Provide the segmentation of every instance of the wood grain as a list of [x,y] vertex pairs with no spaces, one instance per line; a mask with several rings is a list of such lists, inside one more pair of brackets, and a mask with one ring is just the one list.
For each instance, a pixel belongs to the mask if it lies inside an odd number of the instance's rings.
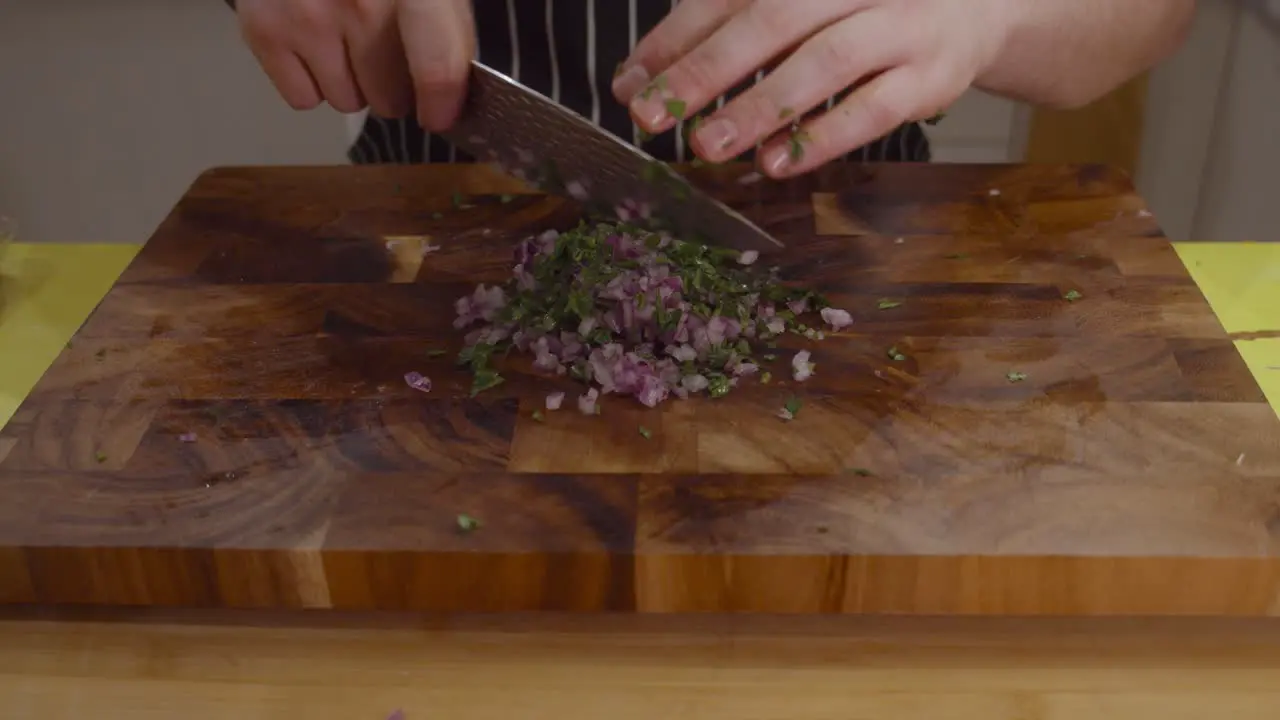
[[258,720],[383,720],[399,709],[406,720],[443,717],[476,720],[510,716],[516,707],[522,716],[694,720],[839,720],[850,718],[909,720],[1192,720],[1227,717],[1237,720],[1273,720],[1280,703],[1280,627],[1267,620],[981,619],[818,617],[597,616],[369,617],[343,613],[173,612],[148,611],[81,614],[29,612],[0,614],[0,695],[12,720],[141,720],[254,718]]
[[[579,212],[567,202],[535,195],[500,198],[514,188],[482,168],[240,168],[212,170],[195,183],[0,435],[0,480],[10,501],[0,507],[0,601],[15,602],[367,610],[637,612],[743,611],[785,613],[1270,615],[1276,605],[1280,425],[1217,319],[1123,175],[1095,166],[847,166],[783,185],[739,185],[740,167],[706,169],[694,177],[788,243],[775,259],[785,277],[826,291],[857,323],[814,349],[819,372],[809,383],[747,387],[720,401],[671,402],[657,411],[612,398],[598,420],[562,410],[538,424],[529,418],[549,389],[574,387],[512,363],[505,384],[474,399],[451,359],[461,340],[451,326],[453,301],[477,283],[506,279],[512,244],[534,232],[575,223]],[[784,424],[772,414],[793,393],[806,401],[798,420]],[[434,378],[429,396],[406,388],[402,376],[413,369]],[[459,532],[459,513],[481,521],[474,532]],[[903,305],[879,311],[884,296]]]

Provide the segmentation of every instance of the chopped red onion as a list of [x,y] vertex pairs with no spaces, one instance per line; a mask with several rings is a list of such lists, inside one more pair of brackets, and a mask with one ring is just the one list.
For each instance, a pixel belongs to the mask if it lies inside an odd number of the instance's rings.
[[760,182],[765,176],[759,172],[751,172],[739,177],[737,182],[742,185],[751,185]]
[[582,181],[573,180],[566,184],[566,190],[570,196],[579,201],[583,202],[587,200],[589,196],[586,184]]
[[547,410],[552,411],[559,410],[561,407],[566,393],[557,391],[559,392],[552,392],[546,396],[545,405]]
[[775,414],[778,417],[785,421],[790,421],[794,419],[794,415],[791,411],[784,407],[779,409]]
[[[562,234],[552,230],[522,242],[515,248],[512,278],[505,286],[481,286],[457,301],[455,327],[468,329],[460,362],[471,367],[481,391],[502,381],[493,362],[513,350],[531,356],[534,370],[550,375],[569,375],[587,385],[588,391],[577,400],[580,412],[599,414],[602,394],[630,396],[652,408],[673,395],[681,398],[704,392],[716,399],[748,378],[767,375],[753,356],[759,343],[774,347],[774,340],[790,330],[816,338],[822,333],[799,322],[796,315],[822,309],[826,304],[812,293],[780,285],[775,269],[748,268],[759,256],[676,240],[670,234],[614,224],[584,225]],[[629,201],[620,206],[619,215],[648,213],[648,209]],[[811,375],[807,358],[798,368]],[[564,400],[548,398],[548,409]]]
[[425,393],[432,391],[432,383],[430,379],[417,371],[406,373],[404,377],[406,384],[411,388]]
[[806,350],[801,350],[794,356],[792,361],[793,379],[798,382],[802,382],[811,377],[814,371],[814,364],[810,362],[811,353]]
[[755,250],[747,250],[740,253],[738,260],[739,264],[746,266],[754,264],[759,257],[759,252]]
[[820,311],[821,318],[832,327],[833,331],[839,331],[853,324],[852,316],[846,310],[828,307],[824,308]]
[[185,443],[193,443],[197,441],[197,437],[196,433],[191,432],[187,432],[182,434],[178,437],[179,441]]

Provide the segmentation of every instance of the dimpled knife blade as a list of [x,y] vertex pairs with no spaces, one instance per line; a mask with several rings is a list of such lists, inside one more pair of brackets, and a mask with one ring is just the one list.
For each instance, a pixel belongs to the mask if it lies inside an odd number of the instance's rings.
[[614,208],[647,205],[652,214],[682,238],[741,250],[776,251],[784,246],[740,214],[695,187],[667,165],[594,124],[582,116],[478,62],[473,62],[467,100],[457,124],[442,136],[481,161],[495,163],[513,175],[548,192],[575,197],[596,209],[612,214]]

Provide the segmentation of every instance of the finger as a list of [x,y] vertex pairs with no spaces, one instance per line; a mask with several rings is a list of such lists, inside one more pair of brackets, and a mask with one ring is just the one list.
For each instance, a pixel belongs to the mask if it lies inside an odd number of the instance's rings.
[[748,5],[752,0],[686,0],[677,4],[663,20],[642,38],[620,68],[613,82],[612,91],[619,102],[627,104],[655,77],[664,71],[697,45],[705,40],[728,19]]
[[354,113],[366,108],[366,102],[356,82],[345,43],[338,39],[319,41],[302,50],[302,56],[328,104],[337,111],[345,113]]
[[400,4],[399,26],[414,87],[419,123],[429,131],[437,132],[448,129],[456,120],[465,97],[466,84],[476,44],[475,31],[469,0],[405,0]]
[[413,89],[412,80],[398,28],[393,18],[388,18],[375,25],[357,23],[357,30],[348,36],[349,57],[356,81],[373,114],[384,118],[399,118],[409,113],[413,106]]
[[946,106],[963,92],[963,83],[952,82],[947,72],[924,73],[918,66],[902,65],[872,78],[831,110],[805,123],[795,132],[786,133],[770,141],[759,155],[762,170],[773,178],[783,178],[801,174],[887,135],[903,124],[929,116],[938,108]]
[[255,50],[260,65],[283,99],[295,110],[310,110],[316,108],[324,100],[319,87],[301,58],[291,52],[283,51],[260,54]]
[[636,123],[651,133],[663,132],[680,120],[675,115],[697,112],[780,55],[829,24],[860,9],[867,0],[756,0],[728,20],[708,38],[691,49],[631,101],[630,110]]
[[856,14],[817,33],[769,75],[699,125],[691,138],[695,151],[704,159],[713,162],[723,162],[739,155],[779,130],[800,120],[803,115],[866,76],[887,69],[903,53],[894,41],[894,15],[873,9]]

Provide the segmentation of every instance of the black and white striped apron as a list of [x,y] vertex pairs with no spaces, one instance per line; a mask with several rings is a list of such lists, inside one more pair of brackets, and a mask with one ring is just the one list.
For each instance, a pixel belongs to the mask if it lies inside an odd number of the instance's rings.
[[[615,68],[629,55],[634,45],[668,13],[678,0],[474,0],[480,61],[585,116],[611,132],[637,144],[662,161],[681,162],[694,159],[680,130],[644,140],[625,107],[614,99],[611,89]],[[473,159],[441,138],[424,132],[413,117],[385,120],[369,115],[348,156],[356,164],[443,162],[468,162]],[[928,140],[919,124],[908,124],[879,140],[849,154],[846,159],[857,161],[905,161],[926,162],[931,158]],[[760,74],[716,102],[720,106],[764,76]],[[843,98],[829,99],[828,108]]]

